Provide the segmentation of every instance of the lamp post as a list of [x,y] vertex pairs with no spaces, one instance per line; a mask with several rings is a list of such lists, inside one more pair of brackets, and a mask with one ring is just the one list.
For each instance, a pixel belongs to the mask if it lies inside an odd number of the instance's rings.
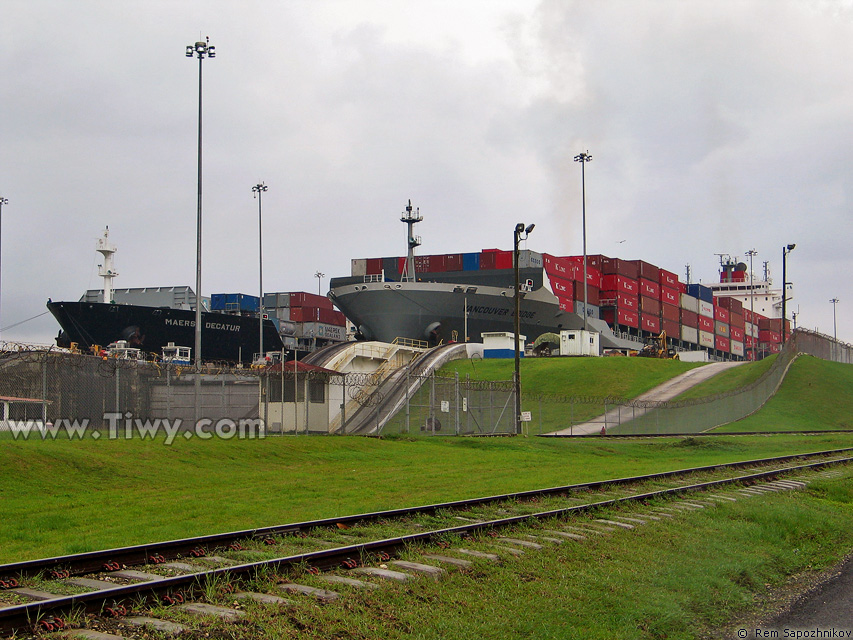
[[513,253],[514,275],[514,380],[515,406],[515,426],[516,434],[521,434],[520,361],[519,351],[520,347],[520,279],[519,270],[519,240],[526,240],[535,225],[531,224],[525,227],[525,223],[518,223],[514,230],[514,248]]
[[[0,246],[2,243],[2,206],[9,203],[8,198],[0,197]],[[0,261],[0,278],[2,274],[2,264]],[[0,292],[2,292],[2,285],[0,281]],[[2,324],[0,321],[0,327]]]
[[583,330],[587,331],[587,305],[588,295],[587,256],[586,224],[585,207],[585,172],[584,168],[586,163],[592,161],[592,157],[588,151],[579,154],[574,157],[574,161],[581,163],[582,171],[582,224],[583,246],[583,276],[584,280],[583,293]]
[[836,308],[837,304],[840,300],[834,297],[829,301],[833,306],[833,337],[836,342],[837,340],[837,335],[836,312]]
[[318,270],[314,275],[314,277],[318,278],[318,295],[322,295],[321,291],[322,285],[322,279],[326,275]]
[[198,148],[197,171],[197,253],[196,276],[196,300],[194,357],[195,381],[195,419],[197,424],[201,417],[200,397],[201,349],[201,332],[202,328],[201,315],[202,300],[201,285],[202,253],[202,62],[205,57],[215,58],[215,47],[209,45],[209,37],[204,41],[200,41],[186,47],[186,57],[191,58],[197,55],[199,62],[198,100]]
[[262,182],[252,186],[253,197],[257,197],[258,201],[259,237],[259,314],[260,318],[259,325],[259,357],[262,363],[265,363],[263,341],[264,319],[263,288],[263,261],[262,257],[263,253],[262,218],[262,193],[268,190],[267,186]]
[[786,271],[787,255],[796,248],[796,244],[787,244],[783,249],[783,276],[782,299],[782,321],[781,325],[782,345],[784,345],[786,341],[786,305],[788,297],[787,294],[787,288],[788,284],[787,280]]
[[[754,248],[746,252],[746,254],[750,260],[750,302],[751,320],[754,320],[754,297],[755,293],[754,289],[753,280],[754,276],[753,271],[753,257],[758,254]],[[752,351],[753,355],[752,360],[756,361],[756,336],[750,335],[752,339]],[[754,322],[749,323],[754,325]]]

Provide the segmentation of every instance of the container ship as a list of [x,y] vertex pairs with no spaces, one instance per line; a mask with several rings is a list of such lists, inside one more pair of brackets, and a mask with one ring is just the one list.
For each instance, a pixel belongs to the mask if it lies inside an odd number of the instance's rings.
[[[98,272],[105,282],[102,290],[89,290],[76,302],[48,302],[47,307],[62,327],[56,340],[58,347],[74,347],[86,351],[109,352],[111,345],[140,350],[149,355],[160,356],[164,348],[189,347],[195,343],[196,296],[190,287],[170,287],[114,289],[111,282],[118,275],[113,266],[114,245],[110,244],[108,228],[95,248],[105,259]],[[335,309],[327,297],[305,292],[264,293],[263,301],[257,296],[235,293],[214,294],[208,299],[202,299],[202,358],[208,362],[251,363],[259,358],[261,318],[263,312],[263,343],[265,352],[293,351],[300,357],[316,348],[346,339],[345,316]]]
[[[422,243],[412,227],[423,218],[409,203],[400,220],[407,224],[408,253],[404,257],[352,259],[350,276],[331,279],[329,296],[355,325],[358,338],[390,342],[399,337],[431,342],[479,340],[482,332],[513,331],[515,286],[520,288],[520,331],[530,343],[543,334],[585,328],[599,333],[602,350],[636,351],[651,338],[665,332],[672,347],[682,351],[706,351],[712,359],[755,359],[781,350],[782,322],[743,305],[744,289],[736,297],[729,286],[714,287],[682,282],[676,273],[641,260],[624,260],[601,255],[588,255],[585,270],[583,256],[559,256],[527,250],[519,251],[519,283],[515,283],[513,252],[489,248],[475,253],[414,256],[414,249]],[[721,272],[721,285],[737,278],[738,286],[746,286],[743,273],[736,272],[734,262]],[[770,287],[765,278],[761,287]]]

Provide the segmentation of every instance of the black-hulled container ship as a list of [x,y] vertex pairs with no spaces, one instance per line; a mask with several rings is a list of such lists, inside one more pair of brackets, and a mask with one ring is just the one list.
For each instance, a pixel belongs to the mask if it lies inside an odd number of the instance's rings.
[[[110,351],[110,345],[120,344],[122,348],[139,349],[149,357],[158,357],[170,346],[191,347],[195,344],[196,296],[190,287],[172,287],[113,289],[112,280],[118,275],[113,266],[113,255],[117,250],[109,241],[109,228],[97,242],[96,250],[105,258],[98,271],[104,282],[103,290],[90,290],[77,302],[48,302],[47,307],[59,323],[61,330],[56,340],[58,347],[75,347],[81,351]],[[303,292],[265,294],[262,310],[260,297],[242,294],[214,294],[208,301],[202,300],[201,328],[202,360],[206,362],[251,363],[259,358],[261,322],[260,314],[264,312],[263,329],[263,349],[265,353],[286,351],[301,357],[318,347],[346,339],[345,317],[333,308],[328,298]]]

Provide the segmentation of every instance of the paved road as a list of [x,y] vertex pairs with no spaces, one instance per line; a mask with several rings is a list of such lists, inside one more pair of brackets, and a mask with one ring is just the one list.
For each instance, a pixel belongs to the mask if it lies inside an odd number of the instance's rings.
[[[838,574],[795,603],[789,611],[766,623],[759,624],[735,634],[736,637],[749,638],[775,637],[782,638],[853,638],[853,558],[849,558],[841,567]],[[797,636],[797,631],[805,633]]]
[[[742,364],[738,362],[718,362],[695,368],[670,380],[639,396],[636,400],[651,401],[665,401],[673,398],[690,388],[702,382],[728,368]],[[587,435],[601,432],[602,426],[619,424],[620,418],[620,410],[616,409],[589,421],[569,428],[553,432],[554,435]],[[646,411],[638,408],[633,415],[637,416],[642,415]]]

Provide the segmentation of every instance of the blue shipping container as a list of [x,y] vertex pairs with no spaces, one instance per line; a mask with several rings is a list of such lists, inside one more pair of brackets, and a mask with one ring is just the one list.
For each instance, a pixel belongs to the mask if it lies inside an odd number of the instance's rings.
[[467,271],[480,270],[480,253],[466,253],[462,254],[463,262],[463,270]]
[[713,292],[711,289],[700,284],[688,284],[688,294],[691,296],[710,303],[713,303]]
[[260,297],[237,293],[235,294],[211,294],[211,311],[240,312],[258,312],[260,307]]

